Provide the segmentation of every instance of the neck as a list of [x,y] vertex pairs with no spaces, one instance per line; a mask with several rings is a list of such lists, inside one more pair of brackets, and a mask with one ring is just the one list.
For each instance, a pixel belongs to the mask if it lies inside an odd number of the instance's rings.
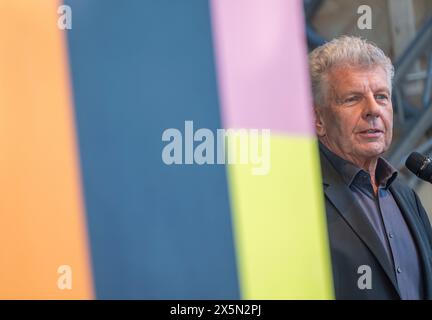
[[361,158],[353,156],[349,154],[345,154],[341,152],[338,148],[334,146],[326,139],[319,138],[320,142],[328,148],[332,152],[341,158],[352,163],[358,167],[369,173],[371,180],[371,184],[376,195],[377,193],[378,187],[375,176],[377,163],[378,161],[378,157],[368,158]]

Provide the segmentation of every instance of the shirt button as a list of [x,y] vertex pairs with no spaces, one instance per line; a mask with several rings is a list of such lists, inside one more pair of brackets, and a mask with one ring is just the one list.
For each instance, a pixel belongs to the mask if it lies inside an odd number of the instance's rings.
[[397,273],[401,273],[402,271],[400,267],[397,267]]
[[388,234],[389,238],[393,238],[394,234],[393,236],[393,233],[389,232],[391,233]]

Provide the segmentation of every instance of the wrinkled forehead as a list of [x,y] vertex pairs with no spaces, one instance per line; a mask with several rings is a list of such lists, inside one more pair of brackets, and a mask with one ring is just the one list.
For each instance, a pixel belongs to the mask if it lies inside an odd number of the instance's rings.
[[391,92],[391,84],[388,76],[385,70],[380,66],[358,66],[343,65],[334,67],[329,71],[327,79],[328,83],[332,88],[335,93],[343,93],[349,91],[358,92],[360,93],[370,91],[374,92],[379,91],[384,91]]

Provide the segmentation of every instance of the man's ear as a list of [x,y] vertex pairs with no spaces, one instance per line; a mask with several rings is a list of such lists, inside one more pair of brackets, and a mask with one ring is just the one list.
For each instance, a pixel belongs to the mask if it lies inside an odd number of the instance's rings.
[[324,113],[323,107],[315,106],[313,107],[314,111],[315,125],[315,129],[318,137],[322,137],[326,135],[325,124],[323,117],[323,111]]

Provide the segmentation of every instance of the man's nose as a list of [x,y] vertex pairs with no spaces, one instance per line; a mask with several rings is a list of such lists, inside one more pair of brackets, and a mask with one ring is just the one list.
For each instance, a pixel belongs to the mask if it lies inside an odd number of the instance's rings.
[[376,98],[372,95],[368,95],[365,100],[363,112],[363,116],[366,118],[377,118],[381,116],[381,108],[380,106],[375,99]]

